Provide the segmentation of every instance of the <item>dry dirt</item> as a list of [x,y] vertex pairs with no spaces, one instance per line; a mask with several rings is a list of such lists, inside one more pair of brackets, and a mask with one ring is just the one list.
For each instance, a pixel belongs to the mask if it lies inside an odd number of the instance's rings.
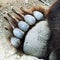
[[[8,27],[9,26],[8,22],[4,20],[3,16],[6,16],[7,11],[8,12],[13,15],[15,14],[11,11],[11,8],[14,8],[18,13],[20,11],[20,7],[27,8],[29,9],[30,8],[34,6],[36,7],[37,6],[42,5],[47,8],[50,6],[48,6],[47,6],[38,0],[0,0],[0,60],[20,60],[21,56],[19,55],[14,47],[13,48],[9,42],[8,37],[11,35],[9,31],[5,30],[4,27]],[[50,2],[50,5],[55,1],[48,0],[44,0],[47,1],[49,4]],[[20,54],[21,54],[21,53],[20,52]]]

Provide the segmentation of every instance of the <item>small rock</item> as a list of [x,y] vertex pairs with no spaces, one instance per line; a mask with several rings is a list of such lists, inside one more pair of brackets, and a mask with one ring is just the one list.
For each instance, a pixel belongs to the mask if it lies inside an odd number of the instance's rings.
[[34,25],[36,21],[36,19],[31,15],[26,15],[25,14],[24,19],[29,25]]
[[39,59],[35,57],[31,56],[23,55],[21,58],[21,60],[45,60],[43,59]]
[[21,43],[20,44],[20,39],[16,38],[17,37],[12,37],[11,40],[11,44],[16,48],[18,48],[19,47]]
[[15,28],[13,31],[14,36],[16,36],[18,38],[22,38],[24,36],[24,32],[19,29],[20,28]]
[[18,27],[25,32],[29,29],[29,25],[25,22],[24,21],[20,21],[18,24]]
[[37,20],[41,20],[43,18],[43,14],[42,13],[38,11],[34,11],[33,14]]
[[56,60],[57,56],[56,58],[56,53],[52,51],[49,57],[49,60]]
[[46,21],[40,21],[40,22],[36,24],[36,26],[31,29],[27,34],[25,40],[23,48],[23,51],[27,54],[32,55],[38,57],[45,57],[46,52],[47,48],[47,42],[50,36],[50,30],[48,26],[48,22]]

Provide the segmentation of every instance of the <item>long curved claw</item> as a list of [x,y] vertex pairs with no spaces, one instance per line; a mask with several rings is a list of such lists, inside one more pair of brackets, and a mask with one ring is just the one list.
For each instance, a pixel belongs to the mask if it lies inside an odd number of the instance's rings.
[[49,6],[51,5],[43,0],[40,0],[41,2],[48,6]]
[[10,25],[13,29],[15,28],[13,24],[11,22],[7,17],[4,17],[5,21],[6,19]]
[[25,9],[23,9],[22,7],[20,8],[23,13],[21,13],[25,15],[28,14],[32,14],[32,10],[30,9],[31,10]]
[[18,13],[12,8],[12,11],[16,14],[21,18],[23,18],[23,15],[22,15]]

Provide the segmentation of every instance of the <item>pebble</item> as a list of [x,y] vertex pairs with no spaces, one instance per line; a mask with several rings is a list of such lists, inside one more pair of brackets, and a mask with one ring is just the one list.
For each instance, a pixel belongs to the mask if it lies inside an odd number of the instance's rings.
[[46,44],[47,46],[47,42],[50,36],[50,30],[48,26],[48,22],[46,21],[41,21],[35,25],[36,26],[32,28],[27,34],[25,38],[25,41],[23,46],[23,50],[25,54],[32,55],[38,57],[45,57],[46,52],[47,48]]
[[25,22],[24,21],[20,21],[18,24],[18,27],[25,32],[29,29],[29,25]]
[[43,18],[43,14],[42,13],[38,11],[34,11],[33,13],[34,17],[38,20],[41,20]]
[[23,38],[24,34],[25,33],[18,28],[15,28],[13,31],[14,36],[16,36],[18,38]]
[[36,23],[36,19],[31,15],[26,15],[25,14],[24,19],[29,25],[34,25]]
[[17,37],[12,37],[11,40],[11,44],[16,48],[18,48],[19,47],[21,43],[20,44],[20,39],[16,38]]
[[52,51],[49,57],[49,60],[56,60],[57,56],[56,58],[56,53]]
[[21,58],[21,60],[45,60],[43,59],[38,59],[37,57],[31,56],[23,55]]

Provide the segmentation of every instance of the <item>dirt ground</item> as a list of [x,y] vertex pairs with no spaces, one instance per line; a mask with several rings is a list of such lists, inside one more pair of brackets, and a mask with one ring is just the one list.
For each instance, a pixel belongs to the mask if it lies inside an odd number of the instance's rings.
[[[14,8],[18,13],[20,11],[20,7],[27,8],[29,9],[30,8],[34,6],[36,7],[37,6],[42,5],[46,7],[47,8],[49,8],[49,6],[47,6],[38,0],[0,0],[0,60],[20,60],[21,56],[17,53],[15,52],[17,52],[15,48],[11,46],[11,44],[9,42],[8,37],[11,35],[10,32],[9,33],[6,29],[5,31],[5,27],[8,27],[9,26],[8,22],[4,20],[3,16],[4,16],[8,15],[5,13],[9,12],[11,15],[15,15],[14,14],[11,9],[12,8]],[[55,0],[51,1],[52,0],[44,0],[47,2],[51,5]]]

